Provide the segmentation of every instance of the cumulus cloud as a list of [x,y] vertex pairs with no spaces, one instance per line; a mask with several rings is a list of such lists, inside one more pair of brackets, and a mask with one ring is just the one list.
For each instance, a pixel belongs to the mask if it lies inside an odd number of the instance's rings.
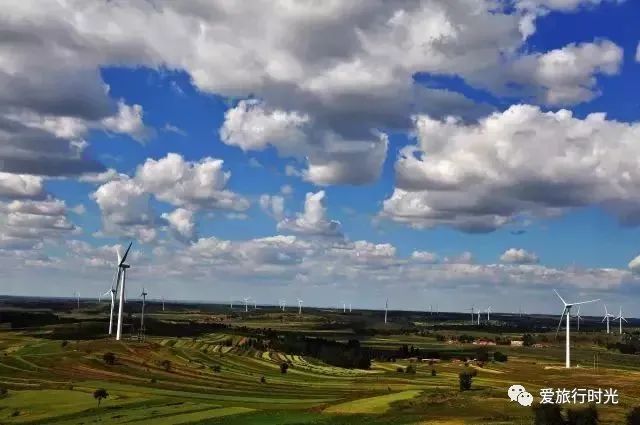
[[[271,144],[282,156],[303,157],[309,163],[304,177],[317,184],[365,184],[379,176],[380,160],[386,153],[385,140],[375,133],[410,129],[412,114],[427,114],[438,119],[452,113],[473,120],[490,110],[454,92],[415,82],[415,74],[460,77],[475,86],[501,91],[519,73],[508,69],[525,69],[527,77],[515,82],[530,87],[534,94],[542,84],[541,97],[550,102],[580,101],[597,93],[592,83],[595,74],[614,72],[613,55],[603,51],[603,43],[589,49],[570,45],[546,59],[545,52],[531,55],[536,67],[516,66],[522,55],[523,34],[535,31],[532,19],[541,9],[570,10],[592,1],[521,1],[514,8],[497,6],[493,1],[464,0],[460,2],[436,0],[395,3],[380,1],[357,1],[347,4],[293,4],[287,1],[254,3],[250,6],[241,3],[211,2],[187,5],[170,2],[113,4],[109,2],[90,7],[81,4],[53,3],[38,8],[31,5],[11,6],[0,23],[11,36],[2,51],[5,60],[0,63],[0,103],[39,114],[103,123],[107,129],[122,131],[141,141],[149,136],[142,124],[142,109],[137,105],[128,106],[111,99],[101,80],[99,69],[109,66],[164,68],[184,70],[198,90],[230,97],[254,97],[261,100],[242,100],[228,112],[220,135],[224,142],[248,150],[260,150]],[[547,69],[556,68],[557,56],[575,58],[577,64],[570,76],[549,75]],[[255,21],[269,22],[269,31]],[[46,79],[40,75],[40,69],[48,69]],[[495,83],[498,75],[505,84]]]
[[0,204],[0,249],[29,249],[40,246],[42,242],[56,240],[77,233],[80,229],[69,221],[67,217],[68,209],[64,201],[52,198],[42,200],[17,200],[4,204]]
[[511,264],[536,264],[539,260],[537,255],[533,253],[527,251],[523,249],[510,248],[503,253],[500,258],[500,262]]
[[180,154],[170,153],[165,157],[158,160],[149,159],[136,170],[135,181],[147,192],[152,193],[160,200],[176,206],[181,206],[193,209],[203,208],[214,209],[225,209],[239,211],[244,211],[250,206],[246,199],[224,188],[232,174],[223,170],[224,161],[208,157],[196,162],[187,162]]
[[439,261],[439,257],[436,253],[424,251],[413,251],[411,255],[411,259],[419,262],[431,264],[436,263]]
[[162,224],[150,205],[151,197],[180,208],[163,217],[178,236],[190,239],[194,237],[193,210],[222,210],[240,212],[245,211],[249,206],[249,201],[233,192],[225,189],[231,174],[223,170],[223,161],[209,157],[196,162],[186,161],[180,154],[170,153],[158,160],[148,159],[138,167],[133,177],[119,175],[117,180],[112,180],[99,186],[91,196],[97,202],[102,214],[104,231],[108,234],[124,235],[139,238],[143,241],[153,241],[157,236],[157,228]]
[[599,205],[615,214],[623,224],[634,225],[640,223],[640,205],[637,201],[640,178],[634,159],[639,155],[637,141],[640,125],[607,120],[604,114],[591,114],[583,119],[573,117],[571,111],[543,112],[537,106],[515,105],[503,112],[493,114],[475,124],[467,124],[455,119],[437,120],[423,116],[415,117],[418,146],[404,148],[396,164],[396,187],[391,197],[384,201],[382,215],[396,221],[419,227],[450,225],[464,231],[475,232],[491,231],[527,216],[541,217],[561,214],[574,208],[590,205]]
[[194,215],[193,211],[182,208],[178,208],[173,211],[174,212],[161,214],[162,216],[169,224],[172,230],[176,233],[178,237],[184,240],[192,240],[195,236],[195,228]]
[[105,129],[118,133],[127,134],[136,140],[141,142],[145,141],[153,134],[151,130],[144,125],[143,120],[143,110],[141,106],[136,104],[131,106],[127,105],[121,100],[118,104],[118,112],[116,115],[106,118],[102,121]]
[[274,195],[262,194],[259,200],[259,204],[262,210],[277,220],[284,220],[284,198],[278,195]]
[[38,176],[14,174],[2,172],[0,170],[0,197],[17,198],[35,198],[42,197],[44,194],[43,179]]
[[640,255],[631,260],[628,264],[628,268],[634,273],[639,273],[640,271]]
[[338,236],[342,236],[341,226],[340,222],[327,219],[327,209],[325,205],[325,191],[320,191],[316,193],[307,193],[304,206],[304,210],[294,218],[285,218],[277,224],[279,230],[302,234],[334,237]]
[[598,95],[596,74],[613,75],[619,72],[623,59],[623,50],[611,41],[603,40],[592,43],[570,44],[564,47],[544,53],[534,54],[521,57],[514,61],[508,77],[502,83],[516,83],[531,88],[531,92],[539,102],[550,105],[569,105],[590,100]]

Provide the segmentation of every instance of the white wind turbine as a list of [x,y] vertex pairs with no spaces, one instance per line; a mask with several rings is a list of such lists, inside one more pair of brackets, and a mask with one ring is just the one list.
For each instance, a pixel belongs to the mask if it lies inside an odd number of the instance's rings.
[[248,302],[250,299],[249,297],[245,297],[244,299],[243,297],[245,309],[245,312],[248,312]]
[[164,296],[161,297],[162,303],[162,310],[164,313],[165,309],[165,300]]
[[257,309],[257,301],[258,300],[254,299],[254,310]]
[[349,311],[351,314],[352,311],[352,307],[350,302],[349,304]]
[[76,291],[75,291],[73,295],[74,295],[74,298],[76,298],[77,304],[77,309],[79,312],[80,306],[80,293]]
[[148,294],[143,287],[140,295],[142,298],[142,302],[141,319],[140,330],[144,332],[144,316],[146,301],[146,297]]
[[624,319],[622,312],[622,308],[620,307],[618,316],[613,319],[615,320],[619,320],[619,335],[622,335],[622,323],[623,319],[626,323],[627,321],[625,317]]
[[558,292],[554,288],[554,291],[558,297],[562,302],[564,306],[560,319],[556,333],[557,336],[563,319],[566,313],[566,346],[565,367],[570,369],[570,311],[573,306],[578,305],[590,303],[595,302],[600,300],[598,299],[580,302],[568,303],[560,296]]
[[301,315],[302,313],[302,308],[303,300],[299,298],[297,299],[299,310],[298,314]]
[[280,308],[284,313],[286,305],[286,300],[284,299],[280,299]]
[[474,322],[474,305],[472,305],[470,309],[471,315],[471,323],[473,326]]
[[605,322],[606,320],[606,324],[607,334],[611,333],[610,332],[610,319],[616,317],[612,314],[608,313],[608,311],[606,305],[604,305],[605,313],[602,322]]
[[343,313],[346,313],[346,303],[343,303]]
[[492,306],[490,306],[486,309],[487,316],[487,320],[489,323],[490,319],[490,315]]
[[121,340],[123,320],[123,310],[125,299],[126,270],[131,266],[125,263],[125,262],[132,245],[131,241],[128,247],[123,256],[120,255],[120,252],[117,248],[118,268],[118,276],[120,284],[119,289],[118,321],[117,325],[116,336],[116,340]]
[[388,309],[388,299],[387,297],[385,304],[385,310],[384,321],[385,325],[387,323]]
[[577,324],[577,330],[579,333],[580,327],[580,321],[584,320],[580,314],[580,307],[579,305],[575,316]]
[[480,325],[481,313],[480,309],[477,313],[477,325]]

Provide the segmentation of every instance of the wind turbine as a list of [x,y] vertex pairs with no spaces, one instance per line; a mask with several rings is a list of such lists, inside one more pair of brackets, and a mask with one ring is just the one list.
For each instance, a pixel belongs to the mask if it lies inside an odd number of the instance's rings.
[[346,303],[343,303],[343,313],[346,313]]
[[243,297],[245,309],[245,312],[248,312],[248,302],[250,298],[246,297],[244,299]]
[[352,307],[350,302],[349,304],[349,311],[351,314],[352,311]]
[[144,314],[146,302],[146,297],[148,294],[143,287],[140,295],[142,298],[142,302],[141,319],[140,330],[143,331],[144,331]]
[[164,313],[165,309],[165,300],[163,295],[161,299],[162,301],[162,310]]
[[615,320],[619,320],[619,334],[622,335],[622,323],[623,319],[626,323],[627,322],[626,318],[623,317],[622,311],[621,307],[620,307],[618,316],[613,319]]
[[610,318],[614,318],[615,316],[612,314],[608,313],[608,311],[606,305],[604,305],[605,313],[602,322],[606,322],[607,335],[608,334],[610,333]]
[[477,313],[477,325],[481,325],[480,324],[481,310],[480,312],[480,309]]
[[120,281],[119,305],[118,308],[118,320],[116,334],[116,340],[121,340],[123,319],[123,311],[125,291],[126,277],[126,270],[131,266],[125,263],[127,257],[132,245],[131,241],[122,257],[119,250],[117,248],[118,268],[118,273],[117,275]]
[[387,323],[388,309],[388,299],[387,297],[385,304],[385,310],[384,321],[385,325]]
[[595,302],[600,300],[598,299],[580,302],[568,303],[560,296],[558,292],[554,288],[554,291],[558,297],[562,302],[564,306],[560,319],[556,333],[557,336],[563,319],[566,313],[566,346],[565,367],[570,369],[570,311],[573,306],[578,305],[590,303]]
[[302,306],[303,300],[299,298],[297,300],[299,309],[299,313],[297,314],[301,315],[302,313]]
[[254,310],[257,309],[257,302],[254,298]]
[[75,291],[74,294],[75,299],[76,297],[77,305],[77,309],[79,312],[80,306],[80,296],[79,292]]
[[489,306],[486,310],[487,316],[487,320],[489,323],[490,319],[490,315],[491,309],[493,307]]
[[471,323],[473,326],[474,322],[474,305],[472,305],[470,310],[471,314]]
[[584,320],[580,314],[580,306],[578,306],[577,312],[575,316],[576,317],[577,325],[577,330],[579,333],[580,327],[580,321],[583,320]]

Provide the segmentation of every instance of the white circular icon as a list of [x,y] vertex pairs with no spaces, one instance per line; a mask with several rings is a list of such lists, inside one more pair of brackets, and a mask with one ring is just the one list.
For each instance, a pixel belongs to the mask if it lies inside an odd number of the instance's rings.
[[518,396],[522,393],[526,393],[526,389],[521,385],[516,384],[511,386],[508,390],[508,395],[511,401],[516,401],[518,400]]
[[531,406],[533,402],[533,397],[530,393],[525,391],[525,392],[520,393],[517,398],[517,401],[523,406]]

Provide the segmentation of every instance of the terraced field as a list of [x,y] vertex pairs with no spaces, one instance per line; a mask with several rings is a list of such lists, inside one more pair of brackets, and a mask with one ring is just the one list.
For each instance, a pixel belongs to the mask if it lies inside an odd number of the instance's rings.
[[[561,368],[563,352],[559,345],[542,349],[499,347],[510,356],[507,363],[489,363],[477,368],[471,391],[459,392],[458,375],[464,366],[460,361],[443,361],[432,365],[420,361],[413,363],[416,374],[401,373],[410,363],[407,359],[394,362],[373,362],[370,370],[346,369],[325,364],[317,359],[270,350],[262,351],[251,347],[246,337],[234,333],[215,332],[193,338],[148,337],[145,342],[121,341],[105,338],[65,342],[47,338],[47,331],[38,333],[0,331],[0,386],[9,390],[0,400],[0,424],[212,424],[416,424],[425,423],[456,424],[531,424],[531,410],[508,400],[506,390],[513,383],[523,384],[537,399],[540,388],[549,387],[617,388],[621,402],[616,406],[598,407],[603,424],[621,424],[629,408],[640,404],[640,363],[637,356],[617,354],[590,346],[579,346],[574,349],[574,357],[582,367],[568,371]],[[361,339],[363,344],[373,347],[396,347],[408,343],[421,348],[455,351],[476,350],[471,344],[454,345],[441,343],[432,337],[386,335]],[[588,367],[594,352],[600,352],[600,369],[596,372]],[[110,395],[99,404],[92,395],[97,388],[104,388]],[[106,364],[103,355],[109,351],[115,354],[115,364]],[[280,365],[286,362],[290,365],[287,374],[281,373]]]

